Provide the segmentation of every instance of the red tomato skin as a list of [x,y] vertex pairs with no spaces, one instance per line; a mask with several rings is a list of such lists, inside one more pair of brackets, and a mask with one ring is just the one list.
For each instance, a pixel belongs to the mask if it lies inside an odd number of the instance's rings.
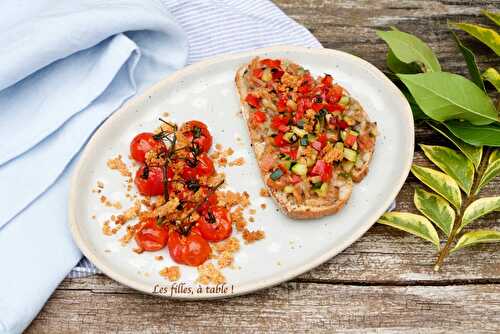
[[260,79],[262,77],[263,71],[262,69],[254,69],[252,73],[253,75],[254,76]]
[[131,155],[133,159],[139,162],[144,163],[146,153],[151,150],[164,151],[168,150],[162,140],[158,140],[154,139],[154,133],[144,132],[144,133],[140,133],[133,138],[130,144],[130,149]]
[[289,118],[282,116],[274,116],[271,122],[271,128],[276,130],[280,128],[281,126],[285,126],[288,128],[287,126],[289,121]]
[[183,257],[183,250],[184,246],[181,242],[181,235],[176,231],[174,231],[170,233],[167,245],[170,256],[175,262],[181,264],[185,264]]
[[351,147],[356,143],[357,137],[358,136],[352,135],[350,132],[346,137],[344,141],[344,145],[345,144]]
[[260,105],[260,98],[257,97],[257,96],[250,93],[246,96],[245,101],[251,106],[255,108],[258,108]]
[[285,141],[283,137],[283,133],[279,132],[274,138],[274,144],[279,147],[281,147],[285,145],[288,145],[288,142]]
[[258,123],[263,123],[267,120],[267,116],[264,112],[260,111],[255,111],[253,115],[254,120]]
[[370,135],[365,134],[358,137],[358,144],[360,148],[360,150],[365,151],[372,149],[372,148],[374,144],[374,139],[369,136]]
[[218,242],[227,239],[231,235],[232,231],[232,222],[231,222],[228,210],[222,207],[212,207],[210,211],[214,215],[215,219],[215,223],[210,223],[208,218],[205,216],[201,217],[197,224],[203,238],[209,241]]
[[[187,122],[182,126],[181,131],[188,140],[198,146],[202,152],[208,152],[212,145],[213,139],[210,133],[206,124],[200,121],[192,120]],[[195,127],[200,129],[201,136],[197,138],[194,138],[194,134],[193,130]],[[183,131],[183,127],[185,130],[187,131]]]
[[279,67],[281,64],[281,60],[277,59],[275,60],[265,58],[267,59],[264,59],[260,60],[260,64],[265,66],[272,67]]
[[[137,170],[134,181],[136,185],[140,194],[144,196],[155,196],[163,194],[164,190],[163,179],[163,169],[160,167],[150,167],[142,166]],[[146,179],[142,178],[147,167],[149,169],[148,174]]]
[[201,235],[192,232],[187,236],[181,236],[178,231],[174,231],[169,235],[168,247],[169,253],[172,259],[177,263],[192,266],[198,266],[204,263],[210,255],[211,251],[209,244]]
[[323,182],[327,182],[331,179],[332,175],[333,168],[331,164],[329,164],[322,160],[318,160],[311,170],[310,174],[314,176],[320,176]]
[[331,75],[327,74],[326,74],[322,80],[322,83],[327,86],[331,86],[333,81],[333,79]]
[[187,164],[183,166],[182,173],[182,177],[187,180],[197,179],[198,177],[205,176],[212,176],[215,172],[214,165],[212,159],[205,153],[201,153],[197,158],[197,163],[195,167],[192,167]]
[[161,227],[157,225],[156,219],[151,218],[141,224],[139,228],[135,234],[135,239],[138,246],[145,251],[155,251],[159,250],[163,248],[167,245],[168,239],[168,229]]

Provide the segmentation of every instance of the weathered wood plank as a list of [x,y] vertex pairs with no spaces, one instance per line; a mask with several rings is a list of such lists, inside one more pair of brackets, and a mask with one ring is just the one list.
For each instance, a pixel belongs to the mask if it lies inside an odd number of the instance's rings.
[[140,294],[125,288],[118,293],[114,290],[107,291],[105,279],[94,278],[99,289],[58,290],[38,318],[29,329],[27,333],[51,333],[55,332],[74,333],[105,333],[109,332],[130,333],[246,333],[265,332],[269,333],[300,332],[329,333],[334,331],[351,332],[382,330],[395,333],[403,331],[433,333],[450,332],[477,332],[492,333],[500,331],[500,285],[461,285],[441,287],[402,287],[392,286],[376,287],[303,283],[288,283],[247,296],[217,301],[199,302],[185,302],[162,299]]

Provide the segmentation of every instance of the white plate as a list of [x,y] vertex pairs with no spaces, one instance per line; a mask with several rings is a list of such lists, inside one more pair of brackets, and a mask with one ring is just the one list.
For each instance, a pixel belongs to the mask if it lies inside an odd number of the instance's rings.
[[[69,222],[74,239],[81,250],[99,269],[112,278],[135,289],[152,294],[157,284],[169,289],[172,285],[158,274],[161,268],[173,264],[166,250],[138,255],[132,251],[134,241],[127,247],[120,246],[118,239],[125,230],[112,237],[103,235],[101,229],[103,221],[120,211],[103,207],[97,195],[91,192],[98,180],[105,182],[104,195],[113,200],[121,200],[125,207],[129,205],[124,196],[123,178],[115,171],[111,171],[105,166],[108,159],[121,153],[127,163],[129,144],[134,135],[142,131],[150,131],[158,126],[158,119],[164,111],[170,113],[172,121],[181,122],[191,119],[199,119],[206,123],[214,137],[214,142],[233,147],[235,151],[233,158],[243,156],[247,162],[243,167],[226,168],[228,189],[248,192],[257,211],[256,222],[248,224],[251,229],[262,228],[267,238],[250,245],[243,245],[234,260],[241,269],[223,269],[230,289],[227,293],[196,293],[196,269],[181,265],[182,281],[195,289],[194,294],[178,291],[172,297],[190,299],[202,299],[231,296],[247,293],[286,281],[323,263],[350,245],[366,232],[393,201],[408,175],[412,160],[414,145],[414,131],[411,110],[404,96],[377,68],[362,59],[340,51],[324,49],[310,49],[287,46],[281,46],[243,53],[220,56],[186,67],[161,81],[144,94],[133,99],[112,115],[98,130],[87,145],[77,166],[72,181],[69,206]],[[329,73],[359,101],[368,113],[370,118],[378,123],[379,135],[368,175],[360,184],[355,185],[352,196],[341,213],[318,220],[298,221],[289,219],[280,213],[272,201],[259,195],[259,190],[263,186],[250,145],[244,122],[239,113],[239,102],[234,84],[235,69],[257,55],[265,57],[288,58],[311,70],[314,75]],[[164,254],[165,261],[154,260],[155,255]],[[267,209],[260,209],[261,203],[267,203]],[[236,140],[237,136],[243,139],[239,145]],[[96,213],[97,220],[90,219]],[[161,295],[171,296],[169,291]]]

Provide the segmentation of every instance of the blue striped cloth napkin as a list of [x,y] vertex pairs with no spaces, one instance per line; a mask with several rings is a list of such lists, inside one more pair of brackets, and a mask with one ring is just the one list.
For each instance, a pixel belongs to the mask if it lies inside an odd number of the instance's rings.
[[[71,1],[49,0],[2,0],[0,4],[0,182],[0,263],[2,267],[0,278],[0,333],[21,333],[36,315],[58,285],[82,257],[72,240],[66,222],[69,176],[79,152],[93,132],[107,117],[130,97],[142,91],[161,78],[186,65],[220,53],[235,52],[279,44],[289,44],[321,48],[318,41],[305,29],[286,16],[283,12],[267,0],[75,0]],[[97,271],[89,262],[83,261],[69,274],[73,276],[90,274]]]

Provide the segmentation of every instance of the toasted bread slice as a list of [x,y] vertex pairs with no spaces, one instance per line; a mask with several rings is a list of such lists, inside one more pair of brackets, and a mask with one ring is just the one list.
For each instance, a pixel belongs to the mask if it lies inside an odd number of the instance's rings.
[[[249,68],[253,62],[259,61],[254,59],[251,63],[240,67],[236,73],[235,82],[240,97],[241,109],[242,115],[246,122],[253,148],[259,167],[262,178],[270,194],[275,201],[282,212],[288,216],[295,219],[307,219],[318,218],[336,213],[343,208],[351,195],[353,185],[352,181],[360,182],[367,173],[369,163],[373,154],[373,150],[364,153],[361,160],[353,167],[350,177],[346,177],[336,172],[329,182],[328,193],[323,196],[307,196],[298,201],[296,197],[270,186],[273,182],[271,179],[271,172],[264,167],[266,159],[270,156],[268,150],[270,146],[267,133],[260,128],[252,126],[251,121],[252,108],[245,100],[249,90]],[[352,104],[352,116],[360,120],[359,124],[362,131],[367,132],[372,132],[376,130],[376,125],[369,122],[366,114],[357,101]]]

